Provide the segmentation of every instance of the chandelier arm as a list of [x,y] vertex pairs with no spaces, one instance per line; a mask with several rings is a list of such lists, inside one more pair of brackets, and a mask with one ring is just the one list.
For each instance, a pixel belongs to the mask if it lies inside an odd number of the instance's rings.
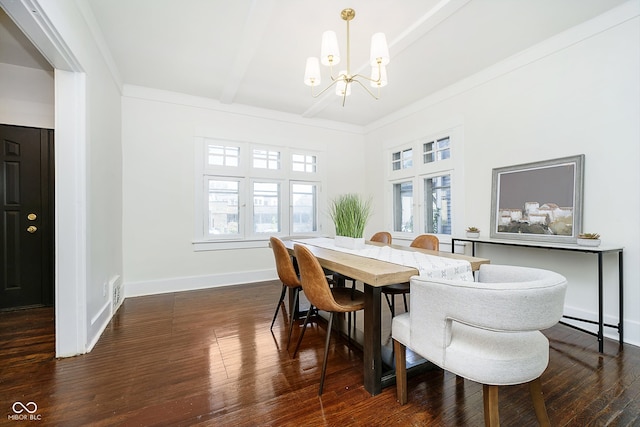
[[381,73],[382,68],[381,61],[377,61],[378,71],[378,79],[376,80],[373,79],[364,75],[360,74],[359,73],[354,75],[353,78],[359,77],[375,83],[381,83],[382,79],[382,71]]
[[315,98],[319,97],[329,89],[334,86],[337,82],[341,80],[341,79],[336,78],[334,80],[332,76],[332,83],[325,88],[317,94],[314,95],[313,92],[313,85],[312,88],[312,97]]
[[[379,99],[379,95],[377,96],[365,85],[360,81],[354,78],[352,81],[352,82],[356,82],[370,94],[373,98],[377,100]],[[372,80],[370,79],[369,79],[367,80]]]
[[379,83],[381,82],[381,77],[377,80],[375,80],[371,78],[361,74],[357,74],[353,76],[354,81],[355,80],[358,78],[361,78],[370,81],[370,82]]

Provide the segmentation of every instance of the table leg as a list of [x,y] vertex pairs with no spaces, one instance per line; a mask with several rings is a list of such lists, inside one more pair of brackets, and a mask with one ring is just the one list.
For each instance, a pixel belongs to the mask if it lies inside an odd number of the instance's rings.
[[619,322],[618,326],[619,338],[619,343],[621,347],[624,341],[623,339],[624,305],[623,288],[624,290],[623,281],[623,253],[620,249],[618,263],[619,261]]
[[602,353],[603,351],[604,336],[603,329],[604,324],[603,315],[603,274],[602,270],[603,266],[603,257],[602,252],[598,252],[598,296],[599,300],[598,307],[598,340],[599,352]]
[[364,287],[365,298],[364,319],[364,340],[363,347],[364,369],[364,388],[372,395],[378,395],[382,390],[382,386],[381,382],[382,374],[381,339],[381,288],[365,284]]

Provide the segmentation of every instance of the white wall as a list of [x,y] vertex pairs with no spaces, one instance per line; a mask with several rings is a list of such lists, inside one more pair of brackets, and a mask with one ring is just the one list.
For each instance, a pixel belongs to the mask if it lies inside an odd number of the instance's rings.
[[[463,210],[456,208],[457,224],[455,233],[462,236],[465,225],[477,225],[488,238],[490,221],[492,168],[581,154],[585,154],[583,229],[588,232],[600,232],[604,245],[624,245],[625,319],[625,341],[640,345],[640,264],[640,233],[638,217],[640,210],[640,77],[640,20],[635,1],[560,35],[451,87],[386,119],[384,124],[368,129],[367,144],[371,153],[456,125],[462,125],[464,136],[464,176],[462,182],[465,197]],[[567,276],[570,283],[566,303],[566,312],[597,319],[597,281],[595,256],[552,251],[501,249],[485,246],[479,254],[497,263],[535,265],[559,271]],[[608,255],[605,259],[605,313],[607,322],[617,323],[617,257]],[[385,178],[378,175],[382,164],[372,153],[366,160],[371,192],[380,187],[375,196],[379,205],[384,203]],[[376,215],[374,228],[390,228],[390,210],[384,215]],[[617,334],[609,328],[608,335],[617,338]]]
[[[327,197],[340,193],[364,191],[364,140],[361,128],[309,120],[271,111],[225,106],[210,100],[133,86],[125,86],[123,101],[124,217],[123,227],[124,266],[126,295],[130,296],[264,280],[276,277],[273,255],[266,242],[262,248],[193,252],[195,208],[195,136],[204,136],[256,143],[326,151],[327,185],[323,190]],[[326,222],[324,232],[333,234],[333,225]]]
[[54,129],[54,82],[53,71],[48,71],[18,66],[10,64],[0,63],[0,123],[50,129]]
[[[90,350],[112,316],[111,292],[104,292],[105,284],[118,281],[122,274],[122,203],[121,96],[117,77],[112,74],[107,60],[101,53],[98,43],[86,23],[87,17],[74,0],[43,0],[34,2],[32,7],[39,12],[41,23],[50,27],[42,44],[54,44],[58,50],[48,50],[49,58],[55,65],[58,57],[65,56],[72,72],[56,72],[56,77],[69,84],[55,86],[66,93],[56,93],[56,213],[57,217],[56,290],[57,318],[80,307],[85,310],[75,327],[78,332],[79,352]],[[76,287],[69,290],[69,284],[60,274],[68,271],[80,276],[68,278]],[[58,355],[71,355],[73,351],[57,346]],[[65,213],[73,215],[77,222],[67,227],[69,218]],[[67,323],[61,327],[70,328],[74,326]],[[72,97],[66,91],[72,91],[76,94]]]

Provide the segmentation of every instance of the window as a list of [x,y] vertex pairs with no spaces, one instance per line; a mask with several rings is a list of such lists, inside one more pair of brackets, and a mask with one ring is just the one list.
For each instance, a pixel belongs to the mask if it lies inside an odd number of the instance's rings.
[[413,183],[410,181],[393,184],[393,225],[393,231],[413,233]]
[[424,179],[425,219],[425,232],[433,234],[451,234],[451,183],[450,174]]
[[208,164],[214,166],[228,166],[235,167],[239,166],[239,147],[232,146],[212,145],[207,145],[208,159]]
[[406,169],[412,167],[413,163],[412,154],[413,150],[411,148],[400,151],[392,153],[392,169],[397,170]]
[[450,152],[450,144],[449,146],[450,138],[446,137],[431,142],[423,143],[423,163],[429,163],[449,159],[451,155]]
[[[391,202],[391,227],[395,233],[406,233],[406,239],[422,233],[445,235],[451,235],[453,228],[452,180],[455,162],[453,156],[454,142],[461,140],[460,133],[453,129],[449,133],[433,138],[421,138],[400,148],[390,149],[391,163],[388,172]],[[413,162],[411,153],[421,153],[422,161]]]
[[212,178],[208,180],[208,234],[215,235],[239,235],[239,180],[230,180],[214,179]]
[[280,215],[281,196],[280,191],[280,184],[276,182],[256,182],[253,183],[253,219],[254,233],[267,233],[274,234],[280,231],[281,216]]
[[269,147],[246,143],[224,141],[207,138],[197,138],[196,160],[198,167],[196,171],[196,219],[194,247],[198,250],[237,247],[259,247],[272,235],[315,233],[322,231],[319,217],[322,180],[318,173],[320,158],[319,152],[309,152],[293,151],[285,147]]
[[280,151],[275,151],[260,149],[253,149],[253,167],[263,169],[270,169],[275,170],[280,169]]
[[292,223],[292,233],[301,233],[314,232],[318,231],[317,216],[318,209],[317,206],[317,184],[311,183],[292,183],[291,187]]
[[316,173],[316,156],[311,155],[293,154],[292,157],[292,170],[297,172]]

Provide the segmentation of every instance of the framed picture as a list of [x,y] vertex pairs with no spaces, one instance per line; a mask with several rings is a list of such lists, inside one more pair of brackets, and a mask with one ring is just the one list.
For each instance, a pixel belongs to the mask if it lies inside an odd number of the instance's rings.
[[575,243],[582,226],[582,209],[584,162],[584,154],[570,157],[493,169],[492,186],[491,238],[533,240],[554,242]]

